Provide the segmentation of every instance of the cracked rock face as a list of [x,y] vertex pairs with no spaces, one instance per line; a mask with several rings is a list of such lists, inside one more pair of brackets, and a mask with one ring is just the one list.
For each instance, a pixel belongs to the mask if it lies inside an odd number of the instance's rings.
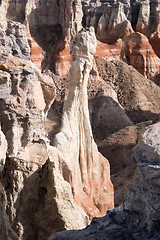
[[160,129],[160,124],[159,122],[146,128],[143,133],[135,150],[135,157],[137,161],[138,165],[138,172],[135,178],[134,182],[129,188],[129,193],[125,203],[124,204],[125,210],[132,209],[138,216],[137,220],[137,224],[139,222],[140,227],[146,227],[148,231],[155,232],[155,234],[158,234],[157,227],[157,221],[159,221],[160,214],[160,208],[158,199],[159,191],[160,163],[160,141],[159,137]]
[[[83,10],[84,14],[83,19],[83,26],[94,26],[97,38],[97,39],[105,43],[115,44],[119,38],[124,39],[123,43],[127,48],[126,38],[128,37],[132,43],[135,41],[135,34],[143,34],[142,44],[147,41],[149,41],[146,45],[146,51],[144,46],[138,46],[134,48],[137,50],[137,55],[141,55],[141,57],[135,56],[140,60],[136,63],[134,60],[129,63],[133,66],[142,74],[148,78],[151,79],[155,78],[155,82],[159,85],[159,65],[160,67],[159,58],[160,54],[158,49],[160,39],[159,32],[160,19],[159,17],[160,5],[159,1],[150,0],[144,1],[104,1],[95,1],[83,1]],[[151,49],[150,56],[145,55],[140,51],[142,50],[147,53],[147,49]],[[129,54],[128,54],[129,60],[130,58]],[[131,52],[134,50],[132,48]],[[139,52],[139,48],[141,49]],[[114,57],[111,58],[114,59]]]
[[[127,185],[132,181],[136,165],[136,161],[132,159],[132,148],[136,145],[139,132],[142,127],[158,120],[159,116],[160,91],[158,86],[159,68],[159,18],[159,1],[121,0],[117,1],[97,0],[53,1],[19,0],[0,0],[0,7],[0,152],[0,239],[38,239],[45,240],[54,232],[83,228],[87,226],[92,217],[105,215],[107,209],[113,208],[113,186],[110,180],[110,167],[107,158],[111,163],[111,177],[115,185],[116,207],[126,199],[122,207],[111,210],[102,219],[94,218],[90,227],[87,228],[87,237],[93,239],[96,231],[96,239],[146,239],[159,233],[158,225],[159,213],[158,197],[159,183],[159,154],[158,141],[159,131],[156,125],[147,129],[139,143],[135,157],[138,165],[138,172],[126,198]],[[68,233],[71,239],[76,234],[76,238],[85,240],[86,236],[83,231]],[[106,158],[99,153],[93,137],[92,130],[100,150]],[[103,42],[98,41],[98,46],[96,51],[96,38],[93,30],[90,26],[94,27],[97,38]],[[47,120],[50,125],[49,137],[45,128]],[[92,62],[94,53],[96,55],[93,66]],[[89,94],[89,111],[88,104],[87,89]],[[120,61],[121,57],[129,64]],[[153,80],[154,82],[144,77],[140,73]],[[87,28],[79,32],[82,26]],[[133,65],[139,72],[127,64]],[[62,239],[62,235],[54,235]]]
[[[72,54],[72,67],[70,71],[70,85],[68,94],[64,106],[62,125],[60,132],[56,135],[54,147],[50,145],[44,130],[44,124],[46,116],[55,98],[55,86],[52,79],[49,75],[41,73],[29,60],[25,58],[25,52],[20,49],[18,51],[18,55],[14,55],[14,51],[10,50],[9,52],[2,46],[3,53],[0,62],[0,78],[1,84],[0,107],[1,111],[0,116],[2,128],[5,136],[1,133],[1,138],[3,138],[3,143],[0,147],[4,149],[4,155],[7,154],[7,158],[1,179],[2,183],[2,194],[6,200],[2,201],[2,219],[8,219],[8,225],[4,222],[3,230],[6,226],[6,232],[2,233],[6,237],[10,228],[13,236],[17,239],[47,239],[52,232],[56,232],[65,229],[79,229],[84,227],[89,223],[89,219],[94,215],[103,215],[107,209],[113,207],[113,188],[110,178],[110,169],[108,161],[99,153],[96,145],[93,139],[89,118],[87,94],[87,83],[92,64],[93,55],[96,49],[96,40],[94,31],[89,31],[83,30],[77,36],[71,46]],[[16,29],[15,39],[17,39],[22,36],[23,30],[20,23],[9,22],[8,38],[12,40],[12,30]],[[6,152],[7,144],[8,148]]]
[[[1,59],[0,66],[1,69],[0,78],[4,80],[0,87],[3,92],[0,97],[0,107],[1,111],[0,115],[1,123],[8,145],[7,154],[7,158],[3,172],[1,177],[1,181],[5,190],[1,189],[4,196],[4,205],[3,207],[4,211],[3,218],[8,220],[5,220],[4,225],[7,224],[6,227],[10,225],[13,233],[11,239],[24,239],[28,237],[28,233],[26,233],[26,228],[30,229],[30,237],[33,237],[34,232],[30,224],[30,220],[31,209],[34,210],[34,203],[37,197],[37,183],[39,174],[34,173],[47,161],[47,152],[45,144],[46,139],[44,129],[44,118],[50,102],[46,96],[48,80],[47,82],[47,76],[43,76],[38,69],[36,69],[30,61],[21,59],[10,55],[10,57]],[[52,99],[54,99],[55,92],[54,89],[54,85],[52,82]],[[44,84],[46,81],[46,86],[42,89],[41,83]],[[2,134],[3,140],[3,144],[6,142]],[[20,237],[14,238],[16,234]],[[31,177],[33,173],[34,177]]]
[[140,141],[135,150],[135,157],[138,164],[138,168],[135,177],[134,181],[129,187],[129,192],[127,197],[123,205],[119,208],[107,211],[107,215],[102,218],[94,218],[91,223],[86,229],[77,231],[64,231],[60,233],[53,234],[49,239],[51,240],[76,239],[103,239],[101,240],[110,239],[147,239],[153,240],[158,239],[159,235],[159,226],[158,224],[160,215],[159,204],[159,181],[160,175],[159,171],[160,165],[160,154],[159,150],[160,142],[159,136],[160,126],[160,122],[150,126],[145,129]]

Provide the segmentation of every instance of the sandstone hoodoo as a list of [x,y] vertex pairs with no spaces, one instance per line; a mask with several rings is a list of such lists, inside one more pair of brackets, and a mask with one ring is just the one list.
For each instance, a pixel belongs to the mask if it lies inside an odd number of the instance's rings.
[[49,0],[0,0],[0,201],[0,239],[13,240],[22,240],[71,239],[109,240],[114,239],[159,240],[159,134],[160,96],[160,54],[159,50],[160,20],[159,16],[160,8],[160,0]]
[[69,85],[69,90],[67,99],[64,104],[64,110],[62,120],[62,125],[60,133],[57,134],[55,138],[55,146],[63,153],[65,162],[64,166],[64,178],[71,183],[73,193],[76,203],[82,207],[86,211],[89,216],[99,215],[103,215],[107,209],[113,207],[113,188],[110,179],[110,169],[108,161],[99,153],[93,138],[89,117],[87,93],[87,85],[89,74],[92,68],[92,63],[93,55],[96,50],[96,39],[94,34],[94,30],[86,31],[87,30],[82,30],[71,43],[72,66],[70,70]]

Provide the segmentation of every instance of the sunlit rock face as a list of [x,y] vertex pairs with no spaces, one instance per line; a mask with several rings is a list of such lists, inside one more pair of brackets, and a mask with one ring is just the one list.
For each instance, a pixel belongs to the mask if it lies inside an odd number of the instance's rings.
[[[152,57],[142,56],[144,54],[140,54],[141,56],[137,57],[139,62],[137,68],[135,63],[131,61],[128,63],[135,67],[142,74],[146,77],[151,79],[159,85],[160,78],[159,73],[160,64],[158,59],[160,55],[158,45],[159,47],[159,26],[160,22],[159,17],[160,5],[159,1],[148,0],[142,1],[121,1],[123,0],[115,1],[95,1],[82,1],[84,15],[83,16],[83,26],[93,26],[95,29],[97,38],[100,42],[112,44],[108,46],[113,49],[115,44],[119,38],[123,40],[124,39],[123,43],[125,46],[127,36],[129,36],[130,42],[135,41],[135,35],[132,34],[135,32],[138,34],[141,33],[148,38],[143,37],[141,46],[136,45],[141,51],[145,52],[144,46],[145,42],[149,40],[148,45],[146,48],[146,55],[151,54]],[[104,52],[105,57],[114,59],[113,55],[108,57],[108,54]],[[147,66],[142,66],[142,61]],[[153,60],[149,60],[150,57]]]
[[129,239],[133,238],[137,240],[140,239],[156,239],[159,235],[159,229],[157,226],[157,222],[159,218],[159,181],[160,173],[159,175],[160,161],[160,123],[155,124],[150,126],[145,129],[140,138],[139,143],[135,149],[135,156],[137,163],[137,169],[135,173],[135,177],[133,183],[129,187],[129,192],[127,197],[122,206],[118,208],[108,211],[106,216],[102,218],[94,218],[89,226],[85,229],[77,231],[64,231],[60,233],[53,234],[48,240],[68,239],[72,238],[73,239],[108,239],[106,240],[119,238],[120,239]]
[[134,33],[124,38],[123,42],[122,53],[122,59],[128,63],[128,64],[133,66],[136,69],[143,75],[148,78],[151,79],[160,74],[160,60],[154,52],[153,49],[148,40],[147,37],[140,33]]
[[[34,1],[0,0],[0,7],[0,161],[0,226],[0,239],[38,239],[45,240],[54,232],[65,230],[85,228],[92,217],[105,215],[106,210],[114,207],[113,186],[110,180],[110,165],[111,167],[111,178],[114,184],[115,205],[119,206],[126,199],[127,185],[133,181],[134,173],[137,163],[132,157],[132,150],[135,145],[143,127],[159,120],[160,93],[159,82],[159,9],[159,2],[155,0],[145,1],[133,1],[121,0],[117,1],[97,0]],[[126,227],[132,231],[130,223],[140,222],[133,214],[127,215],[132,206],[138,209],[131,200],[134,190],[128,194],[126,202],[126,213],[121,209],[110,211],[110,215],[103,218],[106,228],[104,238],[109,239],[123,238],[130,239],[125,231]],[[141,217],[147,219],[144,225],[145,231],[134,233],[138,239],[147,239],[147,231],[154,226],[152,217],[149,211]],[[148,142],[138,145],[149,155]],[[139,187],[139,192],[133,201],[141,198]],[[97,226],[100,231],[99,240],[102,236],[101,226]],[[145,203],[147,207],[152,208],[146,199]],[[107,221],[114,227],[109,230]],[[94,219],[92,227],[99,220]],[[96,38],[93,30],[90,26],[95,28]],[[157,203],[153,201],[157,212]],[[89,110],[88,105],[87,90],[89,98]],[[102,155],[98,152],[97,144]],[[153,218],[157,219],[154,211]],[[71,40],[77,36],[70,45]],[[151,222],[147,224],[150,217]],[[83,25],[83,30],[79,32]],[[148,199],[152,201],[149,195]]]
[[[105,43],[114,44],[120,37],[121,39],[135,32],[139,32],[145,35],[148,39],[156,55],[159,57],[159,28],[160,22],[159,18],[160,4],[158,0],[133,1],[125,1],[121,0],[117,1],[83,1],[78,0],[74,1],[69,0],[61,1],[44,1],[24,0],[20,2],[11,0],[5,1],[3,0],[1,6],[2,16],[15,21],[18,21],[27,25],[32,37],[30,40],[31,50],[31,59],[39,68],[43,70],[47,68],[62,77],[66,76],[69,71],[71,58],[70,53],[69,43],[82,27],[82,26],[87,27],[93,26],[95,29],[97,39]],[[145,76],[155,78],[155,82],[159,85],[159,67],[155,66],[157,70],[152,72],[150,76],[145,74],[145,66],[143,70]],[[149,64],[147,61],[148,68],[150,68]],[[113,53],[111,58],[114,59]],[[114,47],[110,47],[114,50]]]
[[103,215],[107,209],[113,207],[113,188],[109,178],[110,172],[108,161],[98,152],[97,147],[94,141],[89,120],[89,116],[87,94],[87,83],[90,72],[92,68],[92,63],[93,55],[96,50],[96,39],[93,31],[88,32],[83,29],[76,37],[71,44],[72,68],[71,66],[69,81],[69,90],[66,102],[64,104],[64,112],[63,114],[61,131],[55,136],[55,145],[63,154],[65,156],[63,165],[66,166],[63,170],[64,178],[71,183],[73,193],[75,201],[79,205],[87,212],[90,217],[94,215]]
[[[89,117],[87,94],[87,83],[92,64],[93,55],[96,50],[96,40],[94,31],[88,31],[84,30],[78,34],[71,46],[72,60],[72,67],[70,71],[70,81],[69,94],[64,104],[63,118],[62,125],[60,132],[56,135],[54,147],[50,145],[44,129],[44,125],[47,114],[55,98],[56,93],[53,75],[49,72],[41,73],[30,60],[30,49],[24,27],[22,24],[11,21],[3,28],[2,36],[4,39],[1,49],[2,53],[0,61],[0,89],[1,93],[0,98],[0,116],[3,133],[0,135],[3,142],[0,146],[4,152],[1,156],[3,158],[1,170],[4,172],[1,177],[2,185],[2,190],[1,192],[4,196],[2,216],[4,235],[6,237],[9,231],[16,238],[23,239],[47,239],[52,232],[56,232],[65,229],[79,229],[85,227],[89,222],[89,217],[91,218],[95,215],[104,215],[107,209],[113,207],[113,188],[110,178],[110,169],[108,161],[98,152],[97,147],[93,139]],[[50,213],[51,219],[47,219]]]
[[0,173],[1,175],[5,164],[6,157],[7,147],[7,142],[5,136],[1,130],[0,131]]
[[[3,0],[0,9],[2,13],[3,19],[6,17],[10,20],[18,22],[23,23],[27,26],[27,30],[29,34],[33,38],[30,38],[31,52],[31,59],[40,69],[48,68],[52,70],[57,74],[61,76],[65,75],[69,72],[70,64],[70,59],[66,58],[66,50],[68,56],[69,52],[69,44],[71,39],[73,39],[78,32],[82,27],[81,21],[83,16],[81,2],[80,0],[73,1],[69,0],[64,1],[60,0],[56,1],[50,1],[40,0],[42,1],[30,0],[15,1],[9,0],[5,1]],[[42,53],[45,52],[44,56]]]

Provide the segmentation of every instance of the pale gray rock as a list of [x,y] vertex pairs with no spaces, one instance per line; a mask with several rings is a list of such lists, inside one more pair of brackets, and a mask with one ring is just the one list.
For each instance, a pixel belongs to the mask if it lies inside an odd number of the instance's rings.
[[[31,216],[32,210],[36,211],[35,207],[39,200],[38,189],[40,177],[37,171],[45,163],[48,158],[48,154],[46,145],[49,143],[45,133],[44,126],[45,117],[49,108],[55,97],[55,87],[52,79],[48,76],[43,74],[29,61],[10,55],[7,59],[3,58],[0,63],[2,69],[4,70],[0,72],[1,83],[0,87],[4,93],[0,95],[0,121],[8,143],[7,156],[7,160],[5,164],[1,181],[5,190],[3,193],[5,198],[4,203],[4,212],[7,211],[8,219],[6,222],[1,218],[4,223],[3,229],[7,228],[7,221],[11,223],[11,228],[10,232],[15,231],[18,236],[17,239],[22,239],[35,238],[35,233],[33,229],[34,222]],[[3,144],[0,144],[0,149],[4,147],[5,141],[4,135],[0,134]],[[1,155],[4,159],[5,151]],[[12,240],[17,238],[11,237]],[[29,228],[29,232],[25,230]],[[3,213],[4,218],[6,218]]]
[[[101,1],[97,0],[93,1],[89,0],[87,1],[82,1],[84,16],[83,20],[83,25],[88,27],[92,25],[95,27],[97,37],[100,41],[113,43],[118,37],[123,38],[124,34],[123,32],[127,24],[127,29],[129,26],[130,32],[132,29],[139,31],[147,36],[151,36],[151,33],[155,32],[159,25],[160,24],[159,15],[160,4],[158,0],[146,0],[142,1],[138,0],[133,0],[129,1],[123,0],[116,0],[111,1],[109,0]],[[93,17],[97,19],[98,25],[92,22]]]
[[[56,147],[51,147],[48,140],[45,135],[44,128],[45,115],[54,100],[55,94],[54,87],[49,76],[41,74],[29,60],[21,60],[17,57],[9,56],[5,63],[5,59],[0,63],[3,70],[6,74],[2,73],[2,77],[6,75],[7,79],[2,84],[11,89],[6,96],[0,96],[0,117],[2,125],[8,144],[7,159],[4,171],[5,173],[2,180],[6,196],[8,200],[6,207],[11,224],[12,229],[16,232],[20,239],[46,239],[54,231],[60,231],[64,229],[79,229],[84,227],[89,223],[89,219],[87,215],[98,212],[105,209],[113,204],[113,188],[109,178],[109,163],[98,152],[97,147],[93,139],[89,118],[87,99],[87,83],[92,64],[93,55],[96,49],[96,39],[93,31],[88,32],[83,30],[74,41],[72,47],[72,58],[73,64],[70,75],[70,85],[68,98],[65,102],[62,129],[57,136],[57,140]],[[108,184],[104,190],[104,201],[98,202],[105,206],[99,209],[95,207],[93,200],[99,201],[97,193],[97,185],[94,191],[94,184],[87,189],[86,181],[92,176],[87,176],[87,169],[83,166],[89,159],[93,151],[96,158],[93,165],[94,177],[99,184],[99,180],[104,181]],[[90,196],[80,188],[76,191],[78,185],[79,187],[82,180],[88,192],[92,187],[92,195]],[[81,208],[82,204],[92,210],[86,214]],[[81,165],[75,166],[75,156],[78,162],[79,157],[81,160]],[[78,105],[85,117],[79,116]],[[105,174],[102,179],[102,171],[105,167]],[[80,197],[81,195],[86,196],[81,201]],[[92,150],[88,151],[89,145]],[[71,148],[70,155],[67,153]],[[50,214],[50,221],[47,220]],[[12,86],[8,86],[10,81]],[[93,169],[90,164],[89,169]],[[101,192],[101,183],[99,189]],[[102,164],[104,167],[101,171]],[[79,171],[83,171],[82,175]]]
[[[69,42],[71,38],[75,37],[75,36],[81,28],[82,12],[81,1],[79,0],[74,1],[73,6],[71,0],[48,1],[42,0],[38,1],[28,0],[26,4],[25,12],[25,16],[31,30],[31,32],[33,28],[33,32],[37,28],[42,29],[46,28],[47,31],[51,30],[48,28],[47,30],[47,27],[52,27],[52,34],[54,31],[54,36],[61,39],[65,38],[65,40]],[[58,34],[62,34],[59,37]],[[42,34],[44,34],[43,31]]]
[[160,140],[159,136],[160,130],[160,124],[159,122],[146,128],[135,150],[135,157],[137,161],[138,165],[138,172],[135,178],[134,182],[129,188],[129,194],[124,204],[124,208],[128,211],[130,209],[137,214],[137,222],[139,222],[139,228],[145,227],[149,231],[153,231],[156,227],[156,223],[160,216],[159,194],[160,176]]
[[7,149],[8,145],[7,147],[7,142],[5,136],[1,130],[1,126],[0,129],[0,176],[2,172],[5,164],[5,162]]
[[150,9],[149,0],[141,4],[140,9],[139,15],[136,27],[136,31],[143,33],[144,35],[148,35],[150,30],[147,28],[149,28],[150,20]]
[[30,58],[30,49],[26,36],[26,30],[25,26],[19,23],[15,23],[15,22],[10,21],[6,24],[8,25],[4,24],[1,30],[2,36],[0,36],[0,42],[1,58],[4,54],[5,57],[7,54],[11,54],[14,56],[24,59],[29,60]]

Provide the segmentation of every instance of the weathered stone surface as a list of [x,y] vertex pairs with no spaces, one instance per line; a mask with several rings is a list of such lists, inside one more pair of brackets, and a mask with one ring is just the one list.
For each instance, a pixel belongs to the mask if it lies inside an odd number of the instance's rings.
[[160,123],[159,123],[152,125],[145,129],[144,133],[143,133],[138,145],[139,149],[142,149],[142,156],[150,161],[156,160],[160,159],[160,147],[159,143],[160,127]]
[[[29,0],[15,1],[9,0],[5,1],[3,0],[0,8],[0,12],[2,12],[3,20],[7,17],[9,19],[13,21],[24,23],[27,27],[32,36],[29,40],[31,48],[31,59],[38,67],[47,68],[54,70],[56,74],[63,76],[64,66],[68,61],[62,57],[67,55],[64,51],[66,45],[67,49],[71,39],[73,39],[78,32],[82,27],[81,20],[82,22],[82,10],[81,1],[77,0],[73,2],[71,0],[59,1],[48,1],[42,0],[37,2],[36,0]],[[66,68],[66,73],[69,73],[70,64]],[[45,59],[41,52],[41,48],[45,53]]]
[[[70,182],[72,187],[75,201],[84,209],[90,217],[103,214],[109,208],[113,207],[113,189],[109,177],[109,166],[108,161],[101,156],[94,141],[90,125],[88,108],[87,97],[87,83],[90,72],[92,68],[92,63],[93,55],[96,50],[96,39],[93,32],[88,33],[84,30],[77,35],[71,46],[72,62],[72,67],[70,71],[70,75],[69,84],[70,82],[68,97],[64,105],[64,112],[63,114],[61,131],[56,135],[55,142],[55,146],[60,150],[64,157],[62,159],[64,163],[62,165],[66,166],[63,170],[63,174],[65,179]],[[103,188],[100,187],[103,183]]]
[[[111,61],[103,60],[98,57],[95,57],[97,68],[101,78],[95,81],[96,75],[92,81],[91,93],[95,91],[95,87],[98,89],[90,103],[93,133],[100,151],[109,161],[111,166],[111,179],[114,185],[115,205],[118,206],[122,203],[125,198],[127,191],[127,187],[130,182],[132,182],[136,166],[135,161],[132,160],[132,149],[136,144],[138,135],[142,128],[148,124],[158,121],[160,111],[159,107],[160,103],[159,94],[159,87],[151,81],[145,78],[135,70],[135,69],[120,61]],[[136,126],[127,127],[126,115]],[[108,93],[108,97],[103,97],[103,92]],[[124,114],[120,115],[118,109]],[[120,104],[124,109],[119,108]],[[100,111],[101,115],[97,115]],[[102,116],[98,120],[98,116]],[[110,128],[106,127],[110,125]],[[107,102],[110,103],[108,106]],[[114,109],[117,109],[115,112]],[[92,98],[91,94],[90,98]]]
[[[37,205],[38,200],[38,188],[39,174],[35,172],[45,163],[48,158],[48,154],[45,142],[49,141],[45,136],[44,125],[45,115],[55,97],[55,89],[53,81],[47,76],[43,74],[29,61],[15,57],[10,54],[7,58],[3,57],[0,61],[0,66],[1,70],[0,74],[1,82],[0,90],[4,93],[0,95],[0,121],[8,143],[7,160],[5,164],[3,176],[0,177],[5,189],[6,190],[1,192],[5,199],[2,202],[2,215],[3,231],[8,231],[11,233],[4,233],[9,237],[1,239],[26,239],[30,236],[31,238],[35,236],[34,228],[31,222],[33,219],[31,215],[32,210],[36,211],[34,206]],[[4,143],[0,146],[5,148],[5,139],[1,133],[1,137]],[[8,56],[5,52],[3,56]],[[5,154],[5,150],[2,156],[3,158]],[[29,228],[29,233],[25,230]],[[16,237],[15,231],[19,237]],[[8,217],[5,212],[5,211],[7,211]],[[9,220],[10,222],[10,230],[9,227]]]
[[42,64],[42,67],[48,68],[52,70],[57,74],[63,77],[67,73],[69,72],[70,64],[67,64],[69,60],[65,58],[69,53],[68,49],[70,41],[78,32],[81,28],[82,12],[81,1],[77,0],[73,2],[71,0],[59,1],[47,1],[42,0],[38,2],[34,1],[27,1],[25,13],[26,20],[32,36],[33,36],[36,41],[46,53],[45,59]]
[[134,183],[130,186],[129,190],[129,194],[127,199],[124,204],[125,210],[131,209],[135,212],[137,212],[137,216],[140,222],[140,227],[146,227],[150,231],[156,230],[156,222],[159,218],[159,208],[160,210],[159,201],[159,180],[160,148],[159,150],[160,142],[159,134],[160,132],[160,124],[159,122],[146,128],[140,139],[136,149],[135,157],[137,161],[138,165],[138,172],[135,178]]
[[96,96],[93,103],[94,115],[92,118],[92,124],[94,127],[94,133],[97,137],[100,140],[104,139],[111,135],[112,133],[117,132],[121,129],[125,128],[126,126],[130,126],[134,124],[126,114],[122,106],[119,104],[116,93],[111,87],[108,91],[100,92]]
[[138,19],[136,26],[136,31],[139,32],[143,33],[143,34],[148,36],[150,32],[149,26],[150,22],[150,9],[149,0],[146,1],[142,3],[141,2],[140,9]]
[[44,56],[42,52],[42,50],[35,40],[30,36],[29,36],[28,40],[30,48],[30,55],[31,61],[35,64],[37,68],[42,69],[42,62],[44,58]]
[[[160,80],[159,73],[159,69],[160,65],[159,60],[156,56],[156,54],[159,58],[159,45],[160,19],[159,17],[160,5],[159,1],[150,0],[140,1],[97,1],[91,2],[93,1],[83,1],[83,12],[84,10],[83,25],[86,26],[94,26],[96,33],[97,37],[100,41],[105,42],[112,44],[119,38],[123,38],[130,35],[130,41],[135,41],[135,35],[131,34],[135,32],[133,31],[139,32],[145,35],[146,37],[143,37],[141,46],[137,42],[137,48],[138,54],[140,54],[139,58],[144,58],[139,60],[141,65],[147,65],[143,67],[141,66],[138,67],[139,63],[133,65],[137,69],[145,76],[149,78],[155,78],[154,80],[158,85]],[[151,44],[153,48],[147,43],[145,51],[143,43],[147,41],[147,37]],[[123,60],[127,62],[127,60],[122,58]],[[131,35],[134,38],[131,40]],[[146,55],[153,55],[151,56],[143,56]],[[124,41],[124,46],[126,43]]]
[[[126,193],[126,186],[132,180],[135,164],[131,157],[131,149],[136,144],[138,126],[131,126],[135,123],[148,120],[157,121],[159,117],[160,95],[158,86],[145,78],[130,66],[118,61],[97,60],[93,67],[91,61],[94,52],[89,48],[89,44],[82,38],[81,45],[71,47],[74,53],[72,59],[75,70],[72,66],[70,78],[60,79],[47,69],[63,77],[68,74],[71,60],[69,42],[78,32],[82,24],[87,27],[92,26],[96,29],[97,37],[102,41],[112,43],[108,44],[98,42],[96,55],[111,60],[120,58],[123,38],[137,29],[148,37],[156,54],[158,54],[159,24],[159,1],[133,1],[122,0],[116,1],[98,0],[92,1],[88,0],[82,1],[84,14],[83,21],[82,16],[81,0],[75,1],[67,0],[63,1],[7,0],[0,3],[0,46],[1,55],[0,64],[0,120],[8,145],[7,158],[1,178],[4,189],[0,190],[1,201],[0,206],[1,223],[2,229],[0,239],[47,239],[51,233],[65,229],[79,229],[86,226],[89,221],[85,211],[90,216],[104,214],[106,208],[113,206],[112,185],[109,178],[109,164],[98,152],[97,147],[93,139],[89,118],[86,89],[89,73],[91,69],[90,82],[88,89],[90,100],[90,117],[96,141],[102,146],[105,155],[110,157],[112,169],[112,178],[115,183],[115,193],[121,203]],[[110,229],[106,223],[105,239],[126,238],[130,239],[130,235],[125,230],[127,225],[130,230],[131,223],[138,220],[133,215],[116,208],[106,217],[109,221]],[[147,77],[159,76],[159,72],[155,70],[157,66],[154,61],[147,60],[145,67],[149,73],[145,73]],[[51,147],[43,125],[53,119],[49,136],[52,144],[55,133],[59,132],[55,140],[55,146]],[[62,106],[64,99],[64,90],[69,80],[70,86],[67,99],[64,105],[64,114],[62,118]],[[147,233],[139,230],[137,239],[148,239]],[[103,229],[98,226],[99,232],[98,239],[103,239]],[[29,60],[30,58],[45,74],[41,73]],[[32,33],[26,37],[26,30]],[[55,84],[57,89],[57,95],[55,99]],[[117,138],[121,139],[122,143],[116,142]],[[132,238],[136,239],[134,231]],[[147,52],[145,57],[150,58]],[[84,31],[84,36],[89,35]],[[20,22],[26,24],[21,26]],[[91,55],[87,49],[91,50]],[[118,199],[115,204],[119,204]]]
[[7,142],[5,136],[1,130],[1,127],[0,130],[0,174],[2,173],[5,163],[7,148]]
[[[153,240],[159,238],[159,228],[157,225],[157,221],[159,221],[159,186],[159,164],[160,156],[159,152],[160,138],[156,136],[159,134],[160,128],[160,123],[147,127],[142,135],[142,139],[137,147],[135,155],[138,165],[138,170],[135,177],[133,184],[129,188],[129,193],[127,198],[122,207],[112,210],[108,211],[106,216],[102,218],[94,218],[90,226],[83,230],[75,231],[64,231],[60,233],[53,234],[48,240],[69,239],[93,239],[91,240],[100,239],[104,240],[107,239],[136,239],[134,240],[143,239],[148,239]],[[147,154],[145,153],[147,148]]]
[[4,55],[11,54],[14,56],[24,59],[29,60],[30,58],[30,50],[28,42],[26,37],[25,26],[19,23],[11,22],[13,21],[8,21],[7,25],[5,22],[1,30],[0,43],[1,57]]
[[7,199],[6,199],[4,190],[0,182],[0,238],[6,240],[18,240],[18,236],[17,235],[13,230],[11,227],[11,223],[10,223],[8,215],[6,213],[6,205]]
[[[64,229],[77,229],[85,227],[89,221],[88,216],[103,215],[107,209],[113,207],[113,188],[110,178],[110,170],[108,161],[98,152],[97,147],[94,141],[89,120],[89,116],[87,100],[87,83],[92,64],[93,55],[96,49],[96,39],[94,33],[83,30],[77,37],[71,48],[73,65],[70,71],[70,81],[69,94],[64,105],[64,109],[62,126],[60,132],[56,136],[55,147],[50,146],[44,130],[44,123],[48,112],[55,98],[55,87],[53,80],[50,76],[54,76],[48,71],[43,75],[29,60],[21,59],[20,55],[14,57],[14,52],[5,52],[5,47],[0,63],[1,88],[4,93],[0,97],[0,117],[3,131],[6,137],[8,144],[7,159],[2,180],[7,200],[6,207],[12,230],[17,233],[19,239],[45,239],[54,231],[60,231]],[[51,220],[47,220],[50,212]],[[19,22],[16,26],[17,30],[20,25]],[[101,189],[102,184],[105,186]],[[21,50],[21,54],[25,53]]]
[[109,9],[106,9],[104,13],[100,18],[98,22],[98,25],[96,30],[97,36],[100,41],[105,42],[114,43],[118,38],[122,38],[128,35],[133,32],[133,31],[132,27],[124,11],[124,5],[120,2],[116,4],[115,3],[111,9],[110,7],[110,11],[106,11]]
[[122,45],[122,41],[123,40],[119,39],[113,44],[111,44],[103,43],[99,41],[97,41],[97,47],[95,55],[108,60],[108,61],[111,60],[120,60]]
[[137,33],[133,33],[125,38],[123,41],[122,54],[122,59],[128,63],[130,65],[131,65],[137,69],[141,74],[150,79],[150,78],[154,78],[153,77],[160,74],[160,61],[159,59],[154,52],[147,38],[143,34]]
[[[139,1],[108,1],[82,1],[83,11],[80,0],[72,2],[71,0],[52,2],[46,2],[42,0],[38,2],[34,1],[23,1],[20,2],[16,1],[9,1],[5,3],[2,0],[2,5],[0,8],[4,11],[3,15],[5,18],[6,12],[9,19],[26,23],[32,35],[32,40],[30,40],[31,50],[31,58],[38,67],[42,66],[42,69],[48,68],[60,76],[64,77],[69,71],[70,66],[69,45],[70,40],[74,37],[81,28],[83,23],[84,26],[94,26],[98,39],[103,42],[107,42],[112,44],[118,39],[129,35],[134,32],[133,29],[144,34],[149,38],[155,52],[159,57],[159,48],[157,48],[159,41],[159,26],[160,22],[159,17],[159,10],[160,6],[158,1],[149,0],[142,3]],[[155,73],[155,69],[150,75],[144,70],[144,74],[149,78],[156,75],[156,80],[159,84],[159,67],[157,63],[155,67],[157,69]],[[45,58],[41,53],[41,49],[46,53]],[[147,61],[147,67],[150,68],[150,62]]]
[[[75,205],[73,198],[71,188],[69,183],[65,182],[60,172],[60,167],[58,161],[56,163],[56,150],[53,151],[52,164],[48,167],[50,175],[47,170],[48,181],[41,181],[43,174],[40,169],[45,164],[47,160],[51,158],[48,147],[48,141],[45,136],[44,127],[45,116],[55,96],[54,86],[49,76],[42,75],[39,70],[35,68],[31,62],[19,60],[15,58],[7,59],[8,63],[8,69],[3,61],[0,66],[6,66],[5,71],[10,74],[12,84],[10,92],[4,97],[1,96],[1,105],[0,103],[1,112],[0,116],[2,127],[8,142],[8,158],[5,167],[5,175],[3,179],[3,185],[5,188],[8,201],[7,207],[9,218],[13,228],[21,239],[35,238],[40,239],[45,239],[51,234],[53,230],[58,231],[65,229],[77,228],[85,227],[88,222],[88,218],[82,210]],[[55,217],[55,221],[51,220],[51,225],[46,220],[50,211]],[[46,195],[46,209],[43,205],[42,197]],[[41,208],[41,203],[43,207]]]

